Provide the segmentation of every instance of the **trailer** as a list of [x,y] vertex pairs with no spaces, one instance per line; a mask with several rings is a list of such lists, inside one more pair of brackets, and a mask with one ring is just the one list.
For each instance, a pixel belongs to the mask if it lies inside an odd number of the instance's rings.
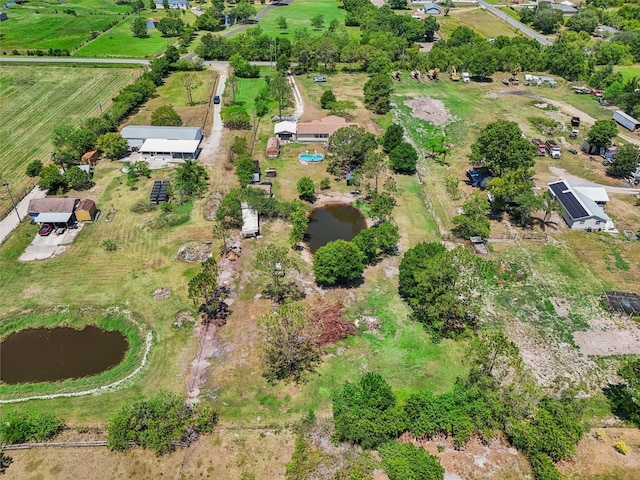
[[620,125],[629,130],[633,132],[637,129],[640,129],[640,121],[637,120],[624,112],[620,110],[618,110],[613,113],[612,118],[615,121]]
[[560,148],[556,141],[554,140],[546,140],[545,144],[547,151],[551,157],[555,159],[560,158],[561,154]]

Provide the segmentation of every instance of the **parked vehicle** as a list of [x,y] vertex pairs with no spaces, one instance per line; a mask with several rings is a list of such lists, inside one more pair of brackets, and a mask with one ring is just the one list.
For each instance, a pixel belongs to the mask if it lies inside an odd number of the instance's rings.
[[570,134],[570,138],[575,139],[577,138],[579,134],[579,130],[575,129],[573,129]]
[[318,76],[314,76],[314,82],[326,82],[326,78],[325,77],[321,75],[316,75]]
[[472,187],[478,187],[482,189],[486,188],[486,183],[492,179],[489,170],[485,167],[474,167],[466,171],[467,178],[468,177]]
[[51,234],[53,230],[53,225],[49,224],[43,224],[38,231],[39,236],[47,236]]
[[551,157],[555,159],[560,158],[561,154],[560,148],[556,141],[554,140],[546,140],[545,144],[547,151]]
[[579,127],[580,125],[581,120],[580,117],[574,116],[572,116],[571,121],[571,126],[574,127]]
[[465,83],[469,83],[470,81],[470,74],[467,72],[463,72],[461,77],[463,82]]
[[220,96],[216,95],[215,97],[214,95],[214,101],[213,99],[214,104],[219,104],[221,103],[221,99]]
[[547,151],[544,142],[540,139],[534,138],[533,140],[532,138],[532,143],[536,146],[538,154],[538,156],[546,156]]
[[567,149],[571,153],[575,155],[577,154],[577,150],[575,148],[571,147]]

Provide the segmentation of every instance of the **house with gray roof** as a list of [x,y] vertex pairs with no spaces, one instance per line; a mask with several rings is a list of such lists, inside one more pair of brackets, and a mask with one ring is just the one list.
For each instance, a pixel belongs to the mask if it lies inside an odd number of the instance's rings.
[[[590,191],[586,186],[575,187],[565,180],[561,180],[548,184],[548,192],[560,205],[562,209],[562,215],[569,228],[573,230],[602,231],[616,231],[613,222],[600,205],[594,199],[589,197]],[[602,204],[604,199],[599,191],[593,190],[599,195],[598,199]]]
[[130,125],[122,128],[121,133],[122,137],[127,140],[130,149],[135,151],[140,149],[146,140],[154,139],[159,140],[181,140],[200,141],[203,137],[202,131],[199,127],[165,126],[144,126]]

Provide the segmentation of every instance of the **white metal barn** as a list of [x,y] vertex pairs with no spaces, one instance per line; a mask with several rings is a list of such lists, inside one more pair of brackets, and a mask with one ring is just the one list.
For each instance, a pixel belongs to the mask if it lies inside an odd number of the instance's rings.
[[139,152],[142,160],[147,160],[158,159],[173,163],[181,163],[188,159],[194,159],[198,157],[200,140],[178,140],[156,139],[147,139],[140,148]]

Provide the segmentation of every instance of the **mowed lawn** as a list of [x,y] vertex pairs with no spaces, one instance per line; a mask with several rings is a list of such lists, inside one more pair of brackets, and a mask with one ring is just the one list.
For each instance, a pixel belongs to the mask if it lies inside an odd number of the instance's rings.
[[624,79],[624,80],[628,80],[634,77],[640,77],[640,64],[636,64],[629,66],[619,66],[615,67],[615,70],[621,73]]
[[[143,39],[134,37],[131,28],[135,16],[132,15],[113,28],[74,52],[74,56],[83,57],[144,57],[158,54],[163,52],[167,46],[172,45],[178,40],[174,37],[163,37],[157,29],[148,29],[149,37]],[[142,14],[145,19],[150,18],[159,19],[164,16],[163,12],[157,12],[143,11]],[[181,17],[186,23],[191,23],[195,17],[190,12]]]
[[[53,129],[64,122],[77,126],[87,117],[99,115],[99,101],[104,111],[110,106],[111,100],[121,88],[135,80],[142,72],[138,69],[108,68],[84,68],[41,66],[3,66],[0,72],[0,134],[0,177],[10,183],[15,197],[35,182],[25,174],[25,165],[34,160],[49,161],[52,150],[50,139]],[[4,212],[10,203],[4,191],[0,195],[0,212]]]
[[[31,49],[73,49],[78,47],[81,43],[90,39],[92,31],[103,31],[111,25],[122,20],[131,9],[128,5],[118,5],[109,0],[69,0],[61,4],[36,0],[20,5],[11,6],[6,9],[9,19],[2,23],[2,51],[9,53],[15,49],[21,51]],[[64,10],[73,10],[75,14],[65,13]]]
[[441,26],[441,32],[448,36],[457,26],[468,26],[483,36],[489,38],[494,38],[500,35],[510,37],[518,36],[518,31],[506,23],[484,10],[480,9],[457,9],[453,8],[448,17],[436,17]]
[[[313,31],[314,29],[311,24],[311,19],[318,14],[323,15],[325,22],[323,28],[327,27],[331,21],[335,19],[339,21],[341,25],[344,25],[345,11],[339,7],[337,0],[296,0],[288,6],[273,7],[260,19],[259,24],[265,33],[272,36],[276,35],[293,36],[293,32],[300,28],[305,27]],[[285,32],[279,28],[277,19],[282,15],[287,19],[288,28]]]

